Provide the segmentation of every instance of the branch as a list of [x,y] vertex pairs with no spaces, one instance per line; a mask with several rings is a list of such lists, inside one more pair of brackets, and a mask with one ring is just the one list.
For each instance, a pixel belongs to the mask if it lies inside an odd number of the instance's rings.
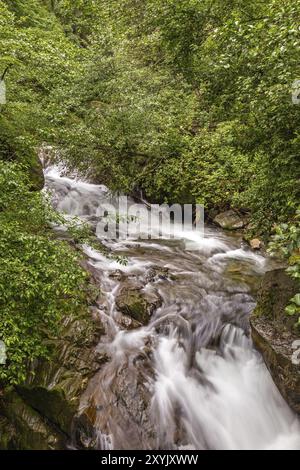
[[12,65],[8,65],[4,71],[1,77],[1,81],[3,81],[7,72],[8,72],[9,68],[13,66]]

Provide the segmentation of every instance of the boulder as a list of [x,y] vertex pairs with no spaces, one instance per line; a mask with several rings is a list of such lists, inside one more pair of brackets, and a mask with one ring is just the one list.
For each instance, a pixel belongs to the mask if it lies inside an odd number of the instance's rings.
[[236,212],[232,210],[228,210],[219,214],[213,219],[214,223],[221,227],[222,228],[228,230],[234,230],[241,229],[245,227],[247,223],[246,219]]
[[0,401],[1,418],[0,419],[0,449],[4,450],[9,449],[44,450],[57,450],[66,447],[66,436],[61,432],[50,422],[27,404],[15,391],[11,390],[6,393],[5,400]]
[[257,306],[250,319],[253,342],[262,355],[272,375],[273,379],[283,396],[292,408],[298,413],[300,413],[300,365],[296,359],[298,349],[296,347],[298,343],[300,335],[293,327],[296,319],[287,315],[284,310],[290,300],[299,290],[299,284],[287,275],[283,269],[278,269],[267,272],[263,279],[259,290],[258,297]]
[[161,280],[167,280],[167,279],[171,280],[175,280],[176,278],[170,271],[167,267],[153,266],[147,270],[147,271],[145,279],[147,283],[160,281]]
[[75,418],[75,426],[74,443],[80,448],[108,450],[111,446],[109,435],[114,435],[114,449],[121,450],[130,450],[156,448],[158,443],[157,428],[153,419],[152,406],[152,391],[149,385],[153,381],[154,372],[151,366],[151,361],[146,347],[143,353],[139,352],[131,359],[135,365],[134,369],[127,364],[120,368],[110,375],[109,387],[107,384],[107,370],[103,369],[93,378],[90,384],[91,390],[87,390],[86,396],[82,399],[78,414]]
[[3,411],[1,405],[1,400],[0,403],[0,409],[1,413],[0,418],[0,450],[8,450],[14,447],[13,443],[16,439],[16,434],[17,436],[16,430],[13,424],[3,415]]
[[106,356],[95,355],[95,349],[103,332],[102,325],[92,320],[92,315],[88,316],[83,314],[81,318],[69,316],[64,319],[63,331],[60,338],[49,339],[49,343],[55,353],[50,362],[45,360],[32,364],[32,373],[29,373],[24,385],[17,387],[18,393],[28,404],[53,423],[64,433],[69,436],[71,435],[73,417],[77,411],[80,397],[86,386],[90,377],[97,371],[106,360]]
[[117,296],[116,300],[116,304],[117,308],[121,313],[130,317],[137,321],[140,324],[147,324],[154,310],[160,306],[162,301],[158,294],[154,293],[147,293],[142,289],[133,285],[129,285],[127,284],[121,288]]
[[262,246],[262,241],[260,239],[256,238],[255,238],[251,240],[250,241],[249,243],[250,245],[253,250],[259,250]]
[[[98,318],[96,319],[92,311],[84,310],[80,315],[64,317],[60,338],[49,338],[48,343],[53,352],[50,360],[37,360],[30,365],[25,383],[16,387],[11,391],[3,393],[0,403],[0,448],[23,449],[64,449],[71,438],[73,430],[73,419],[77,411],[81,396],[87,385],[90,378],[100,369],[107,358],[104,354],[95,354],[95,349],[104,330]],[[1,432],[4,426],[5,432]]]

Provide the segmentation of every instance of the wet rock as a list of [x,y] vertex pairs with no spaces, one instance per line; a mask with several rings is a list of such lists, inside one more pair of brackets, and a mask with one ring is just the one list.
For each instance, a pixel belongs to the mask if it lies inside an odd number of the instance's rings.
[[116,280],[117,281],[122,281],[127,278],[126,277],[124,273],[120,270],[119,269],[115,271],[110,274],[109,277]]
[[57,450],[65,447],[66,443],[66,436],[61,432],[50,422],[29,406],[25,402],[15,391],[11,390],[10,392],[6,393],[5,398],[0,401],[0,411],[2,416],[0,419],[0,449],[13,449],[36,450]]
[[131,317],[135,320],[141,324],[147,324],[152,314],[161,304],[161,299],[159,295],[155,293],[146,292],[140,288],[135,287],[137,286],[124,285],[120,290],[118,295],[116,299],[116,305],[119,311],[125,315]]
[[148,311],[150,315],[152,315],[156,309],[157,310],[162,304],[162,299],[158,293],[157,291],[148,289],[148,290],[143,291],[143,294],[148,306]]
[[295,346],[299,340],[299,335],[293,327],[295,322],[295,318],[288,316],[284,310],[292,296],[299,292],[300,285],[287,275],[283,269],[277,269],[266,273],[262,281],[259,292],[257,306],[252,315],[250,320],[252,331],[252,337],[255,345],[262,354],[267,366],[271,373],[275,382],[283,396],[292,408],[298,413],[300,413],[300,366],[295,359],[297,352]]
[[245,227],[247,223],[246,219],[236,212],[232,210],[229,210],[219,214],[213,219],[214,223],[221,227],[222,228],[228,230],[234,230],[241,229]]
[[91,277],[91,280],[94,286],[98,286],[100,291],[101,274],[99,273],[99,269],[92,265],[90,261],[87,259],[82,259],[80,262],[81,267],[87,271],[88,271]]
[[35,361],[30,366],[25,383],[11,391],[3,393],[0,402],[0,448],[7,449],[64,449],[71,438],[73,427],[73,419],[77,412],[81,396],[87,385],[90,378],[95,375],[107,360],[105,354],[95,353],[95,349],[104,330],[94,309],[91,308],[89,312],[86,308],[80,315],[64,317],[63,327],[59,338],[49,338],[48,343],[53,352],[50,361],[44,360]]
[[[99,448],[98,444],[98,438],[97,433],[95,430],[96,408],[91,406],[91,407],[86,409],[79,415],[74,417],[74,427],[73,440],[76,447],[80,449],[91,450]],[[102,448],[102,446],[101,449],[106,450]]]
[[116,319],[117,322],[120,327],[124,329],[129,330],[137,328],[138,328],[142,325],[138,321],[133,318],[126,315],[124,315],[121,313],[120,312]]
[[153,373],[149,359],[146,354],[139,353],[133,360],[135,367],[131,368],[126,365],[119,369],[117,373],[113,373],[108,388],[103,379],[103,371],[99,371],[99,375],[93,378],[90,384],[91,390],[87,392],[88,401],[81,403],[80,412],[75,419],[75,441],[78,447],[91,449],[95,448],[104,450],[111,448],[110,434],[114,436],[113,448],[118,450],[143,449],[157,448],[158,439],[155,425],[151,411],[151,400],[152,392],[150,384]]
[[147,283],[152,282],[157,282],[155,281],[161,280],[174,279],[174,277],[170,272],[168,268],[164,267],[156,266],[154,266],[149,269],[148,270],[146,276],[146,281]]
[[253,293],[257,292],[259,285],[260,280],[257,275],[257,273],[253,272],[249,266],[246,261],[241,260],[237,261],[233,260],[228,262],[227,266],[224,272],[225,276],[232,280],[236,285],[243,286],[248,289]]
[[[4,416],[0,414],[0,450],[6,450],[13,449],[14,447],[14,443],[16,440],[17,433],[16,429],[12,423]],[[2,414],[3,412],[1,405],[1,401],[0,404],[0,410]]]
[[[87,384],[89,379],[101,366],[99,355],[95,356],[95,348],[103,331],[101,323],[93,321],[92,315],[88,316],[83,314],[81,318],[65,317],[61,338],[49,339],[49,344],[55,353],[51,361],[39,361],[32,365],[33,374],[28,374],[28,378],[24,385],[17,387],[18,394],[31,406],[41,414],[55,424],[64,434],[71,435],[72,420],[77,410],[81,395]],[[106,362],[106,357],[102,356],[102,363]]]

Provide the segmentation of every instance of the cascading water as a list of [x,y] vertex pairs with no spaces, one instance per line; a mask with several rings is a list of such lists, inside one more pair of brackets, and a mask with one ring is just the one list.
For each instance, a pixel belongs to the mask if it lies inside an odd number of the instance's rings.
[[[128,259],[127,265],[123,265],[88,246],[82,246],[90,265],[99,275],[103,300],[98,310],[106,329],[106,336],[97,348],[108,355],[109,361],[91,380],[82,398],[78,416],[78,423],[83,415],[88,416],[92,425],[81,439],[81,444],[102,449],[179,449],[300,449],[300,430],[299,421],[280,395],[259,353],[255,351],[249,338],[248,317],[255,305],[252,295],[259,278],[268,268],[269,261],[245,248],[241,248],[241,240],[206,227],[205,238],[193,238],[198,250],[188,251],[180,240],[128,240],[107,242],[107,246],[117,255],[125,255]],[[45,171],[46,187],[52,191],[53,203],[57,210],[72,216],[77,216],[95,225],[97,221],[97,210],[108,193],[107,188],[64,177],[53,167]],[[139,285],[144,295],[160,297],[161,301],[155,308],[147,326],[131,329],[126,328],[126,320],[116,307],[116,299],[121,289],[129,283]],[[182,234],[188,238],[191,234]]]

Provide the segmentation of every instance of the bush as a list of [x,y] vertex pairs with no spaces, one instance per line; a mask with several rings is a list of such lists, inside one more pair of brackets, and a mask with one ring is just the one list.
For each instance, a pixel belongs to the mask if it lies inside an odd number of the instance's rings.
[[[287,273],[292,277],[298,281],[300,280],[300,208],[297,212],[293,223],[287,224],[282,224],[275,227],[275,232],[269,245],[269,251],[273,254],[279,254],[282,258],[287,259],[289,266],[287,269]],[[300,315],[300,292],[291,299],[289,304],[286,308],[286,313],[289,315]],[[300,328],[300,316],[299,316],[296,324]]]
[[52,238],[52,233],[49,229],[49,222],[57,218],[42,194],[30,191],[30,182],[21,167],[16,164],[0,162],[0,255],[1,259],[0,272],[0,339],[5,343],[7,351],[7,365],[0,365],[0,381],[19,384],[25,377],[26,365],[29,360],[50,355],[44,341],[47,336],[58,334],[60,322],[63,316],[81,310],[86,303],[87,273],[79,267],[77,254],[65,243]]

